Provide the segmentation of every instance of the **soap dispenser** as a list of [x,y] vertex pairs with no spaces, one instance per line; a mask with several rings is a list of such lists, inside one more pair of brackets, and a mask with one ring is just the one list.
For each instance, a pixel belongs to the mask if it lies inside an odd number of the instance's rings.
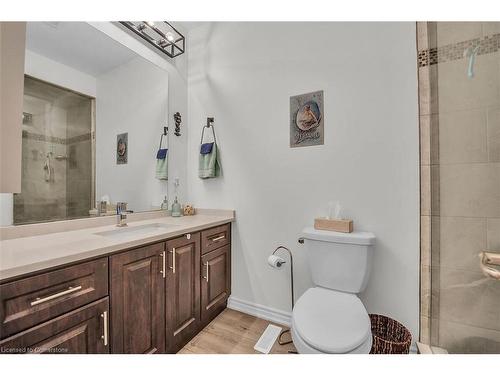
[[164,197],[163,203],[162,201],[160,209],[166,211],[168,211],[168,202],[166,194]]
[[172,217],[179,217],[182,215],[181,210],[181,205],[178,201],[177,195],[172,205],[171,214]]
[[175,194],[175,199],[172,205],[171,212],[171,216],[174,217],[178,217],[182,216],[181,208],[181,204],[178,201],[178,188],[180,184],[178,176],[177,178],[176,176],[174,180]]

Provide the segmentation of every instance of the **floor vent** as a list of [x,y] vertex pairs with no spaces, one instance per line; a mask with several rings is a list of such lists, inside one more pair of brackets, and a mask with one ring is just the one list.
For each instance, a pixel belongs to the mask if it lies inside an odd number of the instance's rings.
[[281,327],[275,325],[269,324],[259,339],[254,347],[255,350],[265,354],[268,354],[271,350],[281,331]]

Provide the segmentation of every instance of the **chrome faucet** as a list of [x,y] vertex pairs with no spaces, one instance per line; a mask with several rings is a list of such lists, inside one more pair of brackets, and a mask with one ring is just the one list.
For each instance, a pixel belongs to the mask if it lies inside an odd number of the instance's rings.
[[116,206],[117,218],[117,227],[123,227],[127,226],[127,203],[125,202],[117,202]]

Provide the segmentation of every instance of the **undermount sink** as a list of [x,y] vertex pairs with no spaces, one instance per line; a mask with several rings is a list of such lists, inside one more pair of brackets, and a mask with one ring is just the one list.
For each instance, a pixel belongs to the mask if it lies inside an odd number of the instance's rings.
[[93,234],[97,235],[110,238],[111,237],[115,237],[119,238],[134,235],[134,236],[139,235],[151,234],[160,233],[167,229],[177,226],[175,224],[155,223],[119,228],[112,230],[95,233]]

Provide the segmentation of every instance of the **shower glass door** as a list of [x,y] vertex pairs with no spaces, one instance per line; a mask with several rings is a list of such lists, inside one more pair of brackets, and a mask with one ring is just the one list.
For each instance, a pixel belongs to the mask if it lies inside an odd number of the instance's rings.
[[26,76],[24,86],[22,138],[22,188],[20,194],[14,194],[14,224],[19,224],[90,216],[89,211],[92,207],[94,188],[94,177],[93,156],[94,150],[93,129],[93,103],[94,99],[52,84]]
[[[451,353],[500,353],[500,281],[482,272],[479,254],[484,251],[500,254],[500,22],[426,22],[417,24],[418,38],[421,144],[421,240],[421,341],[430,345],[435,352],[445,350]],[[500,269],[492,264],[491,269]]]

